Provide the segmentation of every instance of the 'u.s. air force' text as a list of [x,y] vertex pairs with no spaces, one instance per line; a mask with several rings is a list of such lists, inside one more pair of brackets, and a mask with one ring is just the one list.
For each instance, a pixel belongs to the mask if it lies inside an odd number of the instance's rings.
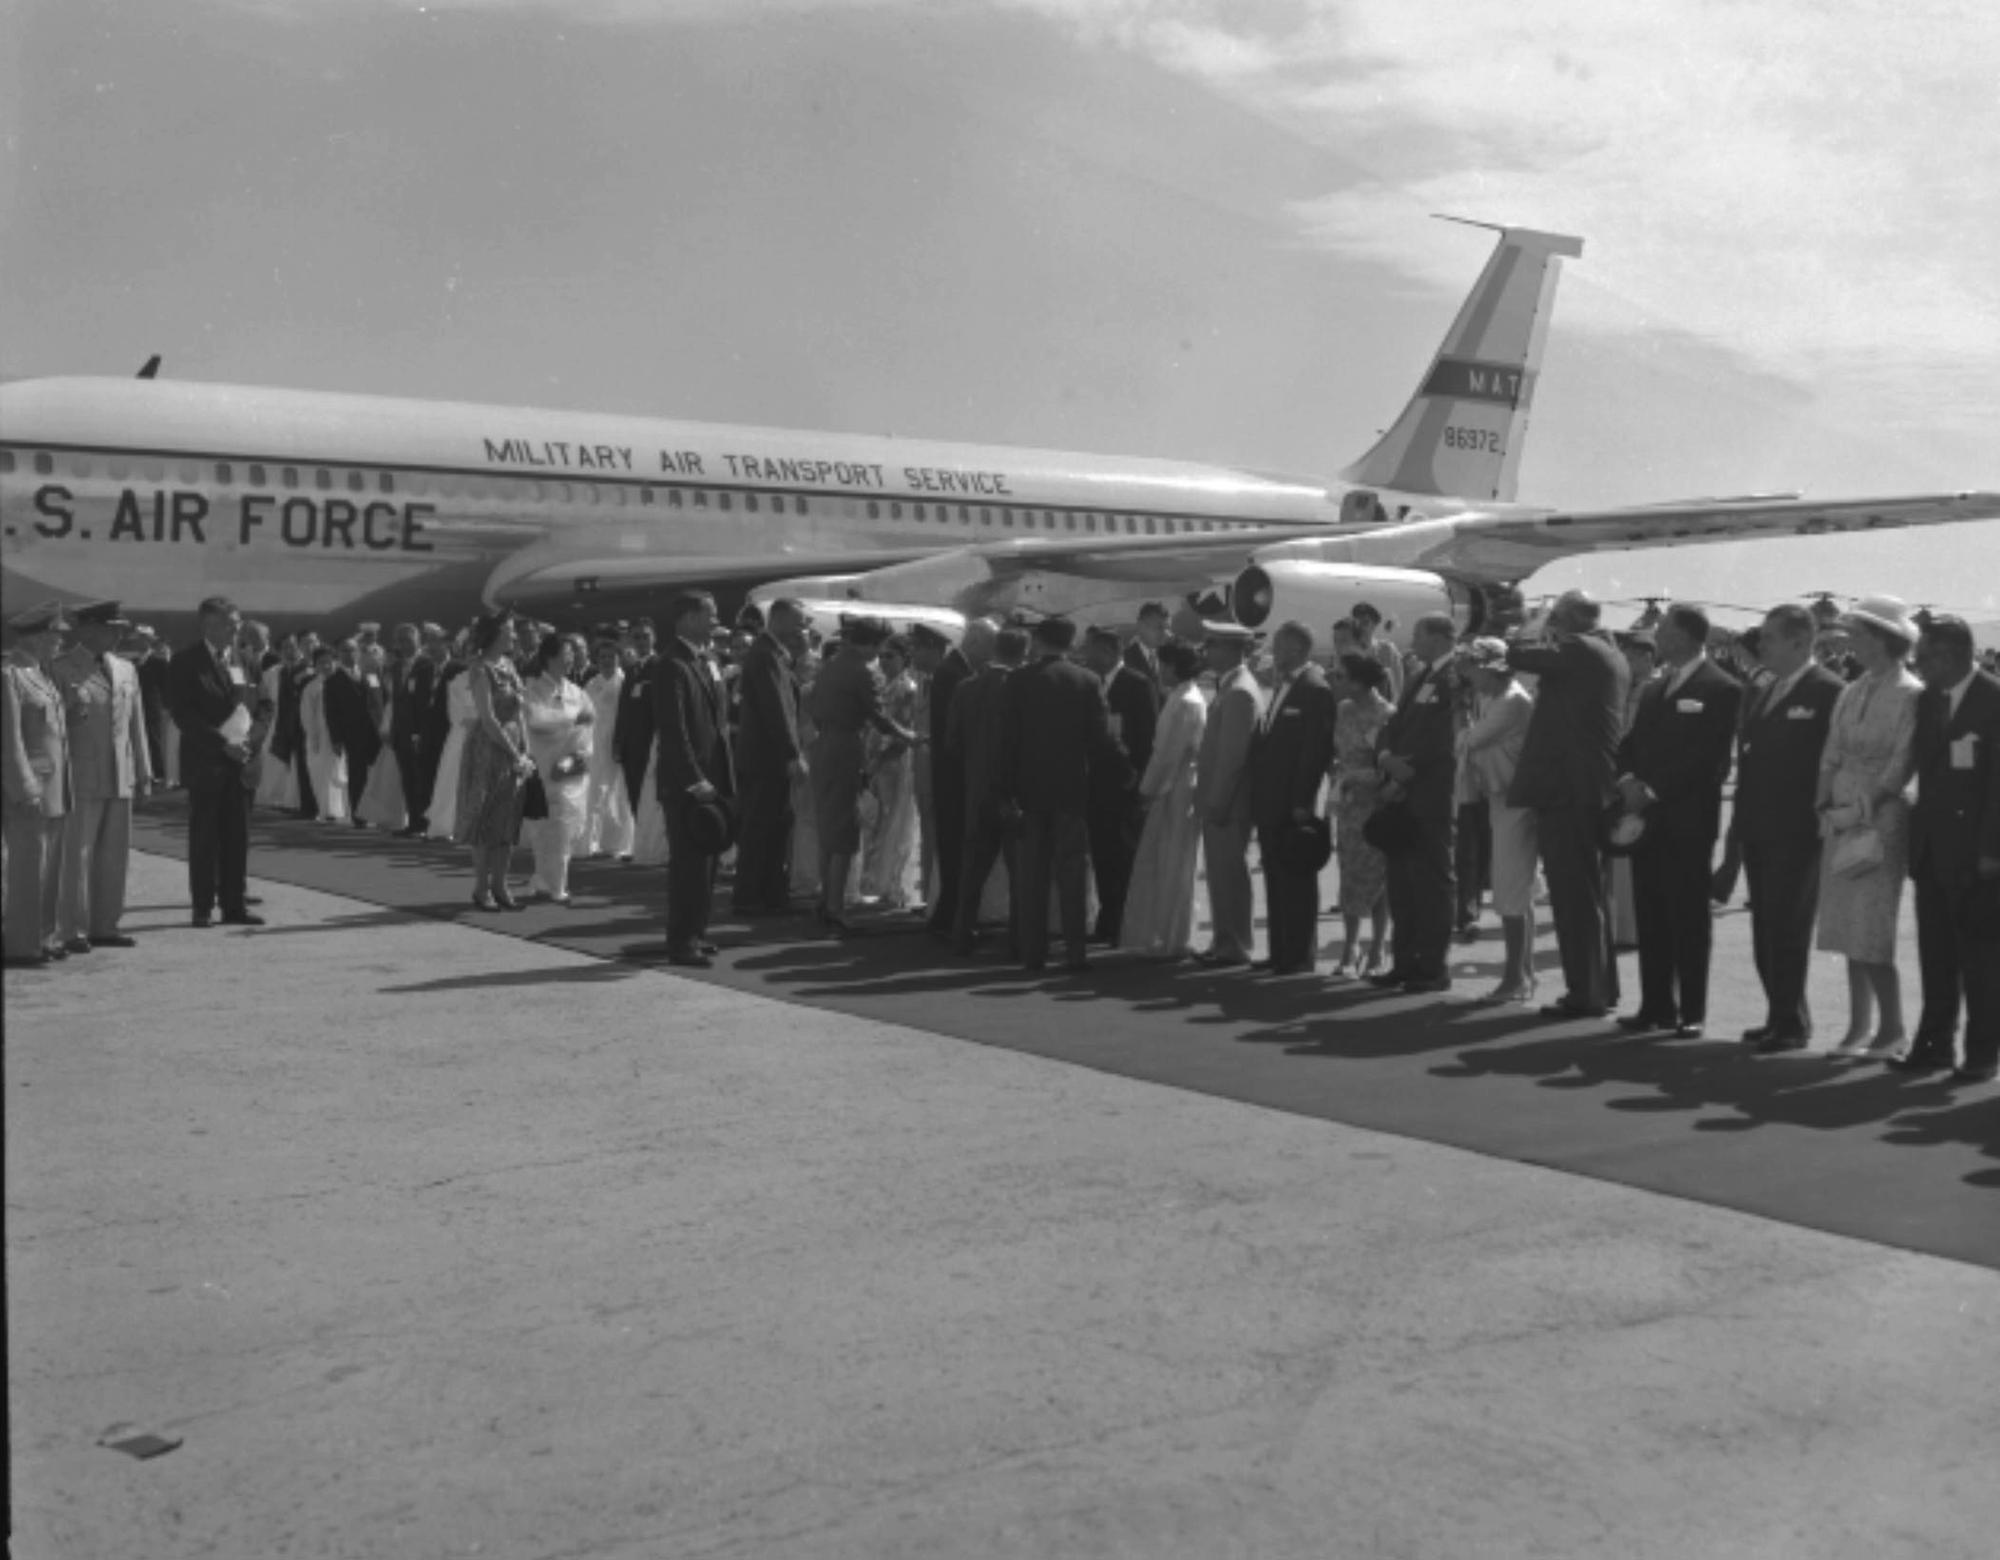
[[[718,455],[731,479],[758,483],[811,485],[887,491],[891,482],[882,464],[810,458],[778,458],[725,452]],[[483,441],[487,462],[497,465],[575,472],[634,474],[638,468],[633,447],[515,439],[496,441],[486,437]],[[975,469],[905,466],[898,471],[908,491],[929,494],[1004,497],[1014,496],[1003,473]],[[709,476],[700,451],[658,450],[658,472],[683,478]]]
[[[418,502],[358,502],[336,497],[283,496],[265,493],[244,493],[236,500],[234,520],[237,542],[243,546],[265,538],[296,549],[429,553],[435,546],[422,535],[437,506]],[[123,489],[114,503],[107,540],[206,544],[210,521],[227,526],[226,508],[195,489]],[[51,483],[35,490],[33,531],[42,538],[92,540],[92,532],[77,512],[77,501],[69,488]]]

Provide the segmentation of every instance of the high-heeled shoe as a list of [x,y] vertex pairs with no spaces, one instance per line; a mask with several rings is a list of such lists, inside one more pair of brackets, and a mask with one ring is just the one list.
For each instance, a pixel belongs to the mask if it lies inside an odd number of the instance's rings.
[[523,909],[524,905],[512,897],[510,893],[505,890],[496,890],[493,897],[498,908],[505,911],[517,911]]
[[474,909],[488,912],[497,911],[500,907],[489,894],[481,890],[474,893],[471,898],[471,904]]

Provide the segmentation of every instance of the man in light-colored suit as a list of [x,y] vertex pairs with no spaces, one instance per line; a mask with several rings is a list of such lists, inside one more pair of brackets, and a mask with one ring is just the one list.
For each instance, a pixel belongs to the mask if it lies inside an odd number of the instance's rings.
[[7,861],[7,909],[4,940],[5,963],[8,968],[39,967],[67,956],[57,936],[63,841],[71,797],[64,699],[45,668],[58,652],[68,624],[58,604],[50,603],[19,614],[7,624],[15,642],[0,665],[0,789]]
[[59,927],[68,952],[87,953],[94,947],[131,947],[134,940],[118,931],[126,899],[133,797],[144,794],[152,780],[142,697],[136,668],[113,652],[130,623],[120,615],[118,602],[104,601],[74,606],[70,614],[77,643],[51,667],[66,701],[74,804],[66,829]]
[[1217,690],[1204,730],[1198,760],[1195,800],[1202,827],[1203,854],[1211,906],[1212,936],[1210,946],[1195,956],[1204,964],[1241,965],[1250,962],[1253,939],[1252,884],[1246,856],[1252,832],[1252,798],[1249,771],[1252,744],[1267,698],[1244,663],[1256,634],[1236,625],[1211,624],[1205,627],[1203,644],[1208,667],[1215,674]]

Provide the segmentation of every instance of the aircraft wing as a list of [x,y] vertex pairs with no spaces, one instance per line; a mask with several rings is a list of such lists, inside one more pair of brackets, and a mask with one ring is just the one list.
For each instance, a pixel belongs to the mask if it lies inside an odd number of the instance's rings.
[[1260,563],[1292,557],[1427,569],[1474,584],[1516,583],[1558,559],[1585,553],[1669,547],[1768,537],[1829,535],[2000,518],[2000,492],[1965,492],[1948,494],[1823,500],[1789,498],[1710,500],[1606,509],[1474,514],[1404,523],[1333,543],[1299,542],[1262,550]]

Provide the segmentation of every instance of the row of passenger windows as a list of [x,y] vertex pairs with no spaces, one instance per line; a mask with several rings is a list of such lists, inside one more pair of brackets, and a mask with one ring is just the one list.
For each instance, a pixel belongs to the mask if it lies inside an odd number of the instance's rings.
[[[513,501],[655,506],[765,513],[806,515],[816,513],[877,520],[1090,534],[1167,535],[1220,530],[1213,520],[916,501],[793,496],[696,488],[637,486],[441,474],[406,486],[413,493]],[[102,462],[102,475],[113,481],[138,479],[265,488],[370,491],[370,474],[361,470],[223,462],[112,457]],[[99,475],[98,462],[88,455],[71,455],[61,460],[64,475],[86,480]],[[46,452],[35,452],[31,459],[35,475],[57,475],[57,458]],[[398,491],[393,473],[374,472],[373,489],[386,494]],[[0,450],[0,474],[17,471],[17,458],[13,451]]]

